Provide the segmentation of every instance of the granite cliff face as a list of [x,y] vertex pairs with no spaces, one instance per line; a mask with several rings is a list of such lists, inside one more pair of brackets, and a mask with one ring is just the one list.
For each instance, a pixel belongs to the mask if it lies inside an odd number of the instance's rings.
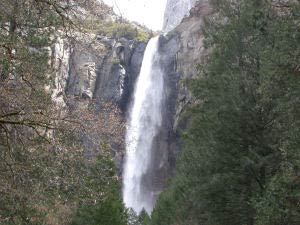
[[[144,52],[147,42],[141,42],[124,38],[111,38],[94,34],[77,37],[71,40],[64,40],[58,37],[55,44],[52,49],[52,63],[55,65],[57,72],[54,82],[54,88],[52,88],[52,98],[62,107],[66,107],[71,110],[76,109],[87,109],[91,103],[96,106],[97,112],[102,111],[103,105],[107,103],[112,104],[120,109],[120,117],[125,118],[127,110],[134,87],[135,81],[139,73],[141,66]],[[82,142],[85,147],[87,158],[90,159],[99,151],[99,141],[92,140],[101,140],[101,130],[96,134],[82,134]],[[124,144],[118,142],[112,145],[113,151],[119,174],[121,175],[123,156],[124,158]]]
[[[166,105],[164,109],[163,119],[164,123],[162,130],[167,133],[167,139],[160,141],[164,142],[165,148],[168,149],[166,152],[168,160],[164,162],[169,169],[169,174],[172,173],[177,156],[181,149],[181,145],[179,137],[180,130],[184,129],[186,122],[180,119],[183,112],[190,104],[193,104],[193,98],[183,82],[187,79],[194,77],[198,74],[196,65],[203,64],[208,53],[208,50],[203,47],[203,33],[202,29],[204,18],[212,13],[212,10],[207,1],[198,1],[191,9],[188,16],[184,17],[177,26],[162,37],[160,43],[161,47],[161,57],[163,61],[167,86],[165,93],[166,101]],[[175,6],[180,3],[178,1]]]
[[144,50],[146,46],[146,42],[139,42],[122,38],[119,40],[102,36],[95,36],[95,37],[73,42],[65,41],[59,39],[54,50],[54,54],[57,62],[58,72],[56,79],[56,87],[53,93],[53,98],[58,101],[63,102],[63,96],[73,96],[79,99],[93,99],[99,101],[110,102],[119,106],[125,112],[134,84],[136,77],[138,76],[142,61]]
[[168,33],[167,37],[171,39],[179,39],[178,46],[179,44],[178,50],[179,49],[176,53],[176,66],[177,64],[176,72],[179,73],[180,80],[178,83],[178,93],[177,98],[175,119],[174,128],[176,130],[179,122],[179,118],[184,109],[187,104],[191,104],[193,100],[189,92],[185,86],[183,81],[189,78],[192,78],[198,75],[197,66],[201,64],[205,63],[205,59],[208,53],[208,50],[204,48],[203,42],[204,38],[202,27],[204,22],[204,18],[212,14],[212,9],[207,0],[203,1],[198,1],[194,7],[190,11],[189,16],[185,17],[182,21],[173,31]]

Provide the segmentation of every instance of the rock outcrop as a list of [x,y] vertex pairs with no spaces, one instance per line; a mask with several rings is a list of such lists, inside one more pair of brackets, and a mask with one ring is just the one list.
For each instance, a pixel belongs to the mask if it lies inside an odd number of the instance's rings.
[[[166,87],[165,94],[166,102],[163,114],[163,124],[161,131],[160,139],[156,143],[158,151],[161,151],[158,159],[156,159],[159,166],[156,168],[165,167],[168,175],[172,174],[172,172],[175,166],[177,156],[181,149],[181,144],[179,136],[180,130],[184,129],[187,121],[181,119],[182,114],[188,105],[193,104],[193,99],[190,93],[184,84],[186,79],[192,78],[198,75],[197,67],[199,64],[203,64],[208,53],[208,50],[204,48],[203,42],[204,38],[202,29],[204,21],[204,18],[212,13],[212,9],[206,0],[196,2],[187,16],[183,18],[180,24],[160,38],[160,50],[162,65],[164,65],[165,79]],[[179,2],[176,3],[175,8],[180,4],[186,1]]]
[[[112,104],[118,108],[120,112],[120,116],[124,121],[134,87],[135,81],[139,73],[141,67],[144,51],[148,42],[141,42],[124,38],[111,38],[104,36],[91,34],[89,35],[79,35],[71,41],[62,39],[58,37],[55,44],[52,49],[52,60],[56,68],[57,72],[52,90],[52,98],[62,107],[66,107],[71,110],[82,109],[87,110],[91,102],[96,108],[96,113],[101,112],[106,103]],[[81,140],[86,150],[87,159],[92,159],[99,150],[99,140],[101,140],[101,131],[91,134],[82,134]],[[124,143],[119,142],[124,137],[113,137],[119,140],[117,143],[111,145],[119,174],[121,177],[122,165],[125,149]]]
[[70,42],[58,39],[54,52],[57,63],[58,73],[56,79],[56,87],[53,92],[53,98],[61,103],[63,95],[72,96],[82,99],[94,99],[98,101],[110,102],[119,106],[126,113],[126,108],[132,92],[136,77],[138,76],[142,61],[144,50],[146,46],[146,42],[139,42],[122,38],[118,40],[100,36],[93,38]]
[[197,69],[198,65],[205,63],[205,59],[208,53],[208,50],[204,48],[204,42],[203,44],[204,37],[202,27],[203,29],[204,18],[208,16],[212,13],[212,9],[209,4],[208,1],[204,0],[205,1],[200,1],[192,8],[188,17],[185,17],[179,25],[169,35],[174,36],[179,39],[179,50],[176,55],[176,62],[177,67],[176,70],[180,75],[179,90],[177,98],[175,120],[174,129],[176,130],[179,122],[179,118],[184,109],[186,105],[192,103],[193,100],[189,92],[185,86],[183,81],[189,78],[195,77],[198,73]]

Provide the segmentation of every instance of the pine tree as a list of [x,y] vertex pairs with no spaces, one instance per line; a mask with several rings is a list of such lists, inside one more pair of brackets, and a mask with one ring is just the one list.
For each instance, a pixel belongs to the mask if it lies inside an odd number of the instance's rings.
[[299,205],[299,172],[298,168],[300,156],[299,151],[299,121],[300,72],[298,64],[300,57],[299,39],[300,35],[299,24],[299,3],[291,1],[285,3],[265,1],[226,1],[217,0],[211,1],[216,11],[215,15],[207,21],[205,28],[205,43],[212,51],[205,65],[199,66],[199,78],[186,82],[197,100],[197,105],[193,106],[187,113],[190,119],[189,127],[183,134],[185,146],[178,162],[176,175],[166,192],[162,194],[152,215],[152,224],[193,224],[216,225],[296,224],[300,222]]
[[[0,224],[53,224],[68,224],[76,207],[79,203],[102,199],[100,186],[96,188],[89,182],[90,169],[85,156],[81,138],[83,134],[100,133],[108,136],[110,132],[104,131],[106,127],[113,126],[116,117],[109,113],[111,119],[108,123],[102,114],[94,114],[92,102],[89,109],[72,111],[59,106],[52,100],[51,91],[56,73],[50,53],[57,36],[68,38],[71,32],[80,32],[82,29],[76,13],[84,8],[88,14],[91,3],[94,7],[97,1],[39,0],[1,0],[0,5]],[[104,153],[110,150],[99,147]],[[106,158],[111,164],[111,159]],[[101,174],[104,171],[97,171]]]

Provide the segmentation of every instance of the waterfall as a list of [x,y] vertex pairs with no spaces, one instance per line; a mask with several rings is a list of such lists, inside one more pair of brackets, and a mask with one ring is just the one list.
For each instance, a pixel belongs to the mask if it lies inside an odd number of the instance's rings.
[[126,136],[126,156],[123,175],[123,197],[126,207],[134,209],[137,213],[141,212],[143,208],[150,214],[154,206],[156,193],[151,189],[152,183],[149,173],[152,165],[152,144],[154,139],[157,134],[162,121],[161,109],[163,98],[163,91],[164,85],[163,74],[160,67],[158,50],[159,42],[159,37],[155,37],[150,40],[146,48],[140,73],[136,83],[132,107],[130,113],[128,120],[128,124]]

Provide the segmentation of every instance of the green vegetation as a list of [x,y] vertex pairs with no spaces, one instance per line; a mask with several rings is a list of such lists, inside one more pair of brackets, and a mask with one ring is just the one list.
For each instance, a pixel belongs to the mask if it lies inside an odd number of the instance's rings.
[[274,1],[242,1],[214,0],[212,4],[216,10],[215,16],[208,19],[205,27],[206,47],[212,49],[206,64],[199,67],[199,75],[197,79],[186,81],[198,102],[186,113],[190,121],[188,128],[182,135],[185,145],[184,149],[178,161],[176,174],[168,188],[160,197],[152,216],[151,225],[184,225],[188,224],[217,225],[294,225],[300,224],[300,110],[300,64],[300,5],[298,1],[286,1],[282,3]]
[[116,175],[115,174],[115,168],[114,163],[109,156],[103,157],[103,154],[97,161],[95,166],[91,169],[90,174],[88,178],[88,183],[84,186],[90,187],[93,189],[98,189],[98,192],[102,192],[102,199],[96,198],[91,200],[91,202],[80,205],[74,218],[73,219],[72,225],[127,225],[127,214],[124,206],[122,200],[120,188],[120,184]]
[[115,38],[121,38],[123,37],[129,39],[133,39],[139,41],[145,41],[149,39],[150,38],[150,34],[128,23],[114,22],[109,22],[107,23],[102,24],[96,29],[99,34],[101,34],[106,35]]
[[107,19],[107,20],[103,19],[99,19],[98,13],[94,13],[87,16],[82,23],[82,28],[89,33],[93,33],[104,36],[117,39],[124,38],[131,40],[140,41],[148,41],[153,35],[152,31],[148,30],[147,28],[137,24],[134,24],[124,19],[120,18],[116,20]]
[[120,38],[125,38],[131,40],[142,41],[146,41],[150,39],[152,34],[138,27],[136,27],[128,22],[125,21],[121,22],[118,21],[114,22],[108,22],[100,21],[94,22],[96,21],[90,22],[88,22],[89,26],[89,29],[98,34],[110,37],[119,39]]
[[83,7],[87,10],[93,1],[85,1],[70,5],[65,5],[66,1],[32,0],[1,0],[0,7],[0,169],[0,225],[63,225],[71,223],[76,212],[85,205],[90,205],[96,201],[98,207],[102,207],[102,212],[109,211],[114,208],[114,216],[125,210],[118,197],[111,198],[112,194],[111,190],[118,182],[109,149],[100,141],[91,144],[98,146],[98,162],[87,157],[86,148],[83,142],[83,136],[104,137],[108,140],[113,136],[116,140],[120,135],[111,130],[122,126],[114,108],[109,108],[105,114],[96,113],[92,101],[89,106],[70,110],[53,102],[51,90],[56,73],[50,54],[50,50],[59,35],[61,39],[67,39],[71,31],[76,32],[80,31],[79,24],[74,24],[73,19],[78,13],[78,9]]

